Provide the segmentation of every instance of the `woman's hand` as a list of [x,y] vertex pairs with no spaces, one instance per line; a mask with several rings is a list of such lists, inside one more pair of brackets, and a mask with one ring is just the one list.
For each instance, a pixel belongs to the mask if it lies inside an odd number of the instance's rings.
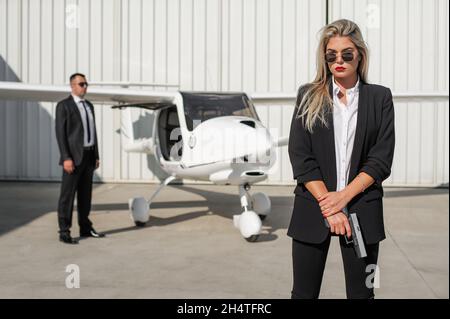
[[328,192],[318,198],[319,204],[324,218],[326,218],[338,213],[338,212],[342,211],[343,208],[347,206],[348,202],[351,200],[345,191],[340,191],[336,192]]
[[348,238],[350,238],[352,234],[351,232],[351,228],[347,217],[343,212],[339,212],[327,218],[327,220],[330,226],[330,230],[332,233],[336,233],[338,235],[347,235]]

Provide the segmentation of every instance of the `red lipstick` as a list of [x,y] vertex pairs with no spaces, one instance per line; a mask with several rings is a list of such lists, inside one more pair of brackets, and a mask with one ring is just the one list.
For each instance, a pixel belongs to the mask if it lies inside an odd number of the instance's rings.
[[335,70],[339,72],[345,71],[346,69],[347,68],[343,67],[339,66],[341,67],[336,67]]

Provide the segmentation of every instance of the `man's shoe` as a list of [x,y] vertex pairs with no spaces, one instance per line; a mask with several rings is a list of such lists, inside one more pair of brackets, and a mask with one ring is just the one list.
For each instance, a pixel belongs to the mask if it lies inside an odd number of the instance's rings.
[[64,235],[60,235],[59,238],[60,241],[67,244],[77,244],[79,243],[78,240],[77,240],[73,238],[70,235],[66,234],[62,234]]
[[101,233],[97,233],[92,227],[92,229],[86,232],[80,232],[80,237],[88,237],[101,238],[105,237],[105,234]]

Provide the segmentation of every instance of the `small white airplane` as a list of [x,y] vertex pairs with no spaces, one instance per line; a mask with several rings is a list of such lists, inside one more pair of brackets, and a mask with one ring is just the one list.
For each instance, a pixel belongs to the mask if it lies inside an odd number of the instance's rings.
[[[151,203],[159,192],[172,181],[178,179],[187,179],[207,181],[217,184],[238,186],[240,201],[243,211],[240,215],[233,215],[233,223],[247,241],[256,241],[261,231],[262,221],[271,212],[271,203],[269,197],[263,193],[250,194],[251,185],[266,179],[276,160],[276,147],[287,145],[288,137],[275,139],[274,135],[260,121],[250,98],[243,92],[232,93],[165,91],[153,91],[124,88],[91,87],[85,97],[94,103],[115,104],[114,108],[123,110],[121,118],[121,132],[122,144],[124,151],[153,154],[163,170],[169,175],[160,185],[148,200],[142,197],[137,197],[129,199],[129,208],[132,219],[137,226],[144,226],[148,220]],[[27,101],[56,102],[65,98],[70,94],[69,86],[39,85],[0,81],[0,99],[7,100],[19,99]],[[131,109],[135,107],[155,111],[152,137],[136,139],[134,134]],[[127,83],[113,83],[123,86]]]

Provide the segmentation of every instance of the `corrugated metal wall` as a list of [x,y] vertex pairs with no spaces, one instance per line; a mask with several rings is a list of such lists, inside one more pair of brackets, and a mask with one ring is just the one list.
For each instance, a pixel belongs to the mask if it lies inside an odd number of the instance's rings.
[[[386,185],[434,185],[448,182],[448,2],[444,0],[353,1],[281,0],[82,0],[75,1],[36,0],[0,0],[0,80],[53,84],[64,84],[71,73],[78,71],[85,73],[91,82],[112,81],[146,82],[177,85],[184,90],[198,90],[241,91],[263,93],[287,93],[294,96],[297,87],[313,78],[318,30],[328,21],[346,16],[360,24],[371,49],[370,81],[391,87],[403,97],[396,99],[397,146],[392,175]],[[9,102],[0,101],[0,179],[59,180],[61,168],[57,165],[58,151],[54,135],[54,117],[55,105],[51,103]],[[106,181],[155,181],[164,176],[151,156],[122,153],[120,143],[120,113],[98,104],[96,110],[100,140],[102,164],[96,178]],[[294,101],[270,101],[258,100],[257,110],[263,122],[271,128],[278,128],[282,135],[287,135]],[[280,169],[266,182],[276,184],[293,183],[286,147],[280,151]],[[135,118],[149,116],[141,111]],[[432,93],[425,98],[422,92]]]
[[[352,19],[360,25],[371,50],[370,81],[390,87],[395,92],[403,92],[412,95],[395,101],[396,119],[396,148],[392,174],[386,184],[398,185],[431,185],[449,183],[449,161],[448,146],[449,122],[448,85],[449,55],[448,51],[449,37],[449,3],[444,0],[374,0],[370,1],[350,0],[334,0],[330,6],[330,20],[342,17]],[[433,97],[420,97],[420,92],[435,92]]]

